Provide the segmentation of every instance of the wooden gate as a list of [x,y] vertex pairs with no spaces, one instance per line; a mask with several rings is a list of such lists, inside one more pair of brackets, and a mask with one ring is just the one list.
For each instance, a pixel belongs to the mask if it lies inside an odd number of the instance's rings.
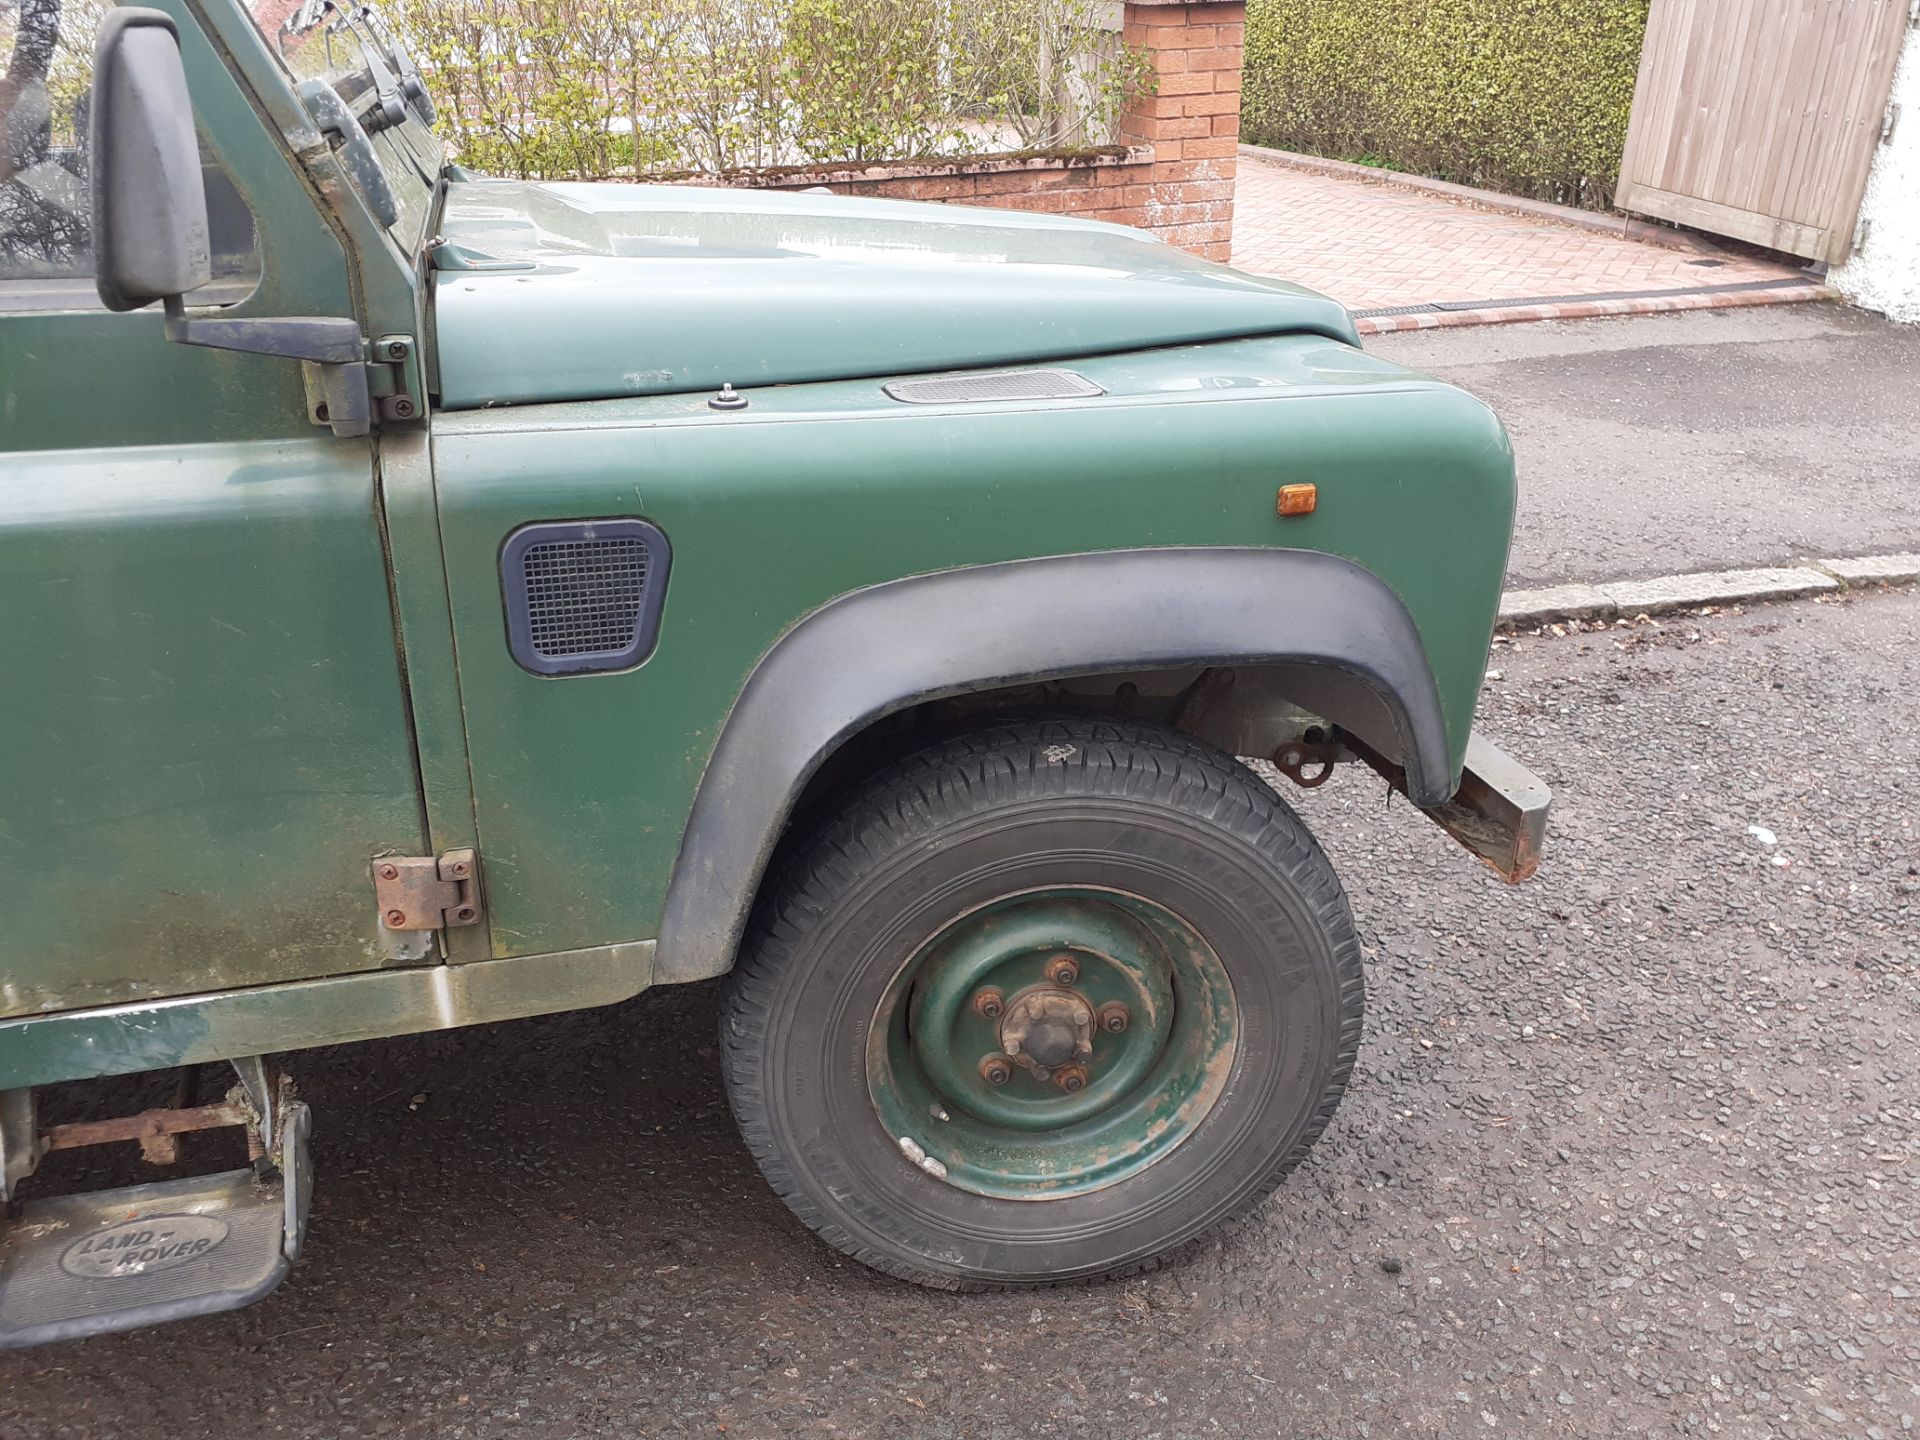
[[1849,252],[1873,154],[1887,122],[1886,102],[1914,0],[1652,0],[1616,202],[1618,207],[1817,260],[1839,263]]

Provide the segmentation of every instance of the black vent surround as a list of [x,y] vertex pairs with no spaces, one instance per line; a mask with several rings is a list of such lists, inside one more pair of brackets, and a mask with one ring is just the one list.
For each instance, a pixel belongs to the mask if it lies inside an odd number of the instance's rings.
[[501,568],[511,654],[520,665],[536,674],[554,676],[621,670],[637,665],[651,652],[657,636],[671,553],[664,533],[647,521],[623,518],[529,524],[510,533],[502,549]]

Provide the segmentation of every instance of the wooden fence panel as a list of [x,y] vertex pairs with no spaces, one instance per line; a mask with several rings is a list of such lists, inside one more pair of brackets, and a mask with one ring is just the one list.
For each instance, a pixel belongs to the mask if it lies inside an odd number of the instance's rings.
[[1873,153],[1883,132],[1889,88],[1915,0],[1652,0],[1616,203],[1618,207],[1818,260],[1838,263],[1849,251]]

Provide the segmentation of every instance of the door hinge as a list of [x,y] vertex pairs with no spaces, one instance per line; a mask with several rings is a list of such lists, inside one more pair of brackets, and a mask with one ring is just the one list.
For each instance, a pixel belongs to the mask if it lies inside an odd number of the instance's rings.
[[[369,346],[358,340],[356,322],[340,321],[341,325],[356,326],[352,360],[322,363],[309,359],[302,367],[309,418],[314,425],[331,428],[336,436],[367,436],[375,419],[385,424],[422,420],[425,414],[419,352],[412,336],[401,334],[382,335]],[[215,343],[206,339],[189,343]]]
[[412,335],[389,334],[378,337],[372,345],[369,369],[369,389],[380,419],[389,422],[418,420],[424,417],[418,349]]
[[439,857],[379,856],[371,864],[380,923],[389,931],[426,931],[475,925],[482,917],[476,850],[454,849]]

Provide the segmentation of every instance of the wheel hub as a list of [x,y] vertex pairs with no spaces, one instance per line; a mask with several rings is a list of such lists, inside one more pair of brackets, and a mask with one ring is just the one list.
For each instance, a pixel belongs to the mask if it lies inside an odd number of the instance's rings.
[[1086,1062],[1092,1058],[1096,1014],[1094,1005],[1078,991],[1050,985],[1035,986],[1017,995],[1008,1005],[998,1030],[1001,1051],[1039,1082],[1051,1079],[1052,1072],[1072,1061]]

